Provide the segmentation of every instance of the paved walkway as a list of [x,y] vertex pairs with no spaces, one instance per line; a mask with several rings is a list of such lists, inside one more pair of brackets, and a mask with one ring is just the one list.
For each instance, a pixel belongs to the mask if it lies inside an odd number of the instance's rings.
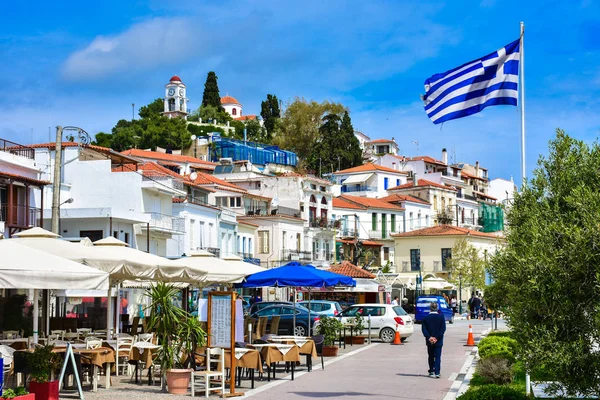
[[470,353],[470,348],[464,347],[467,338],[469,322],[473,324],[475,339],[482,332],[490,327],[490,321],[458,321],[453,325],[447,325],[442,361],[441,379],[429,378],[427,374],[427,360],[425,343],[420,331],[420,325],[415,326],[417,332],[402,346],[394,346],[380,343],[374,344],[355,354],[336,360],[322,370],[315,370],[310,373],[299,374],[293,382],[286,379],[265,386],[258,390],[247,392],[246,397],[253,397],[267,400],[272,399],[347,398],[358,399],[384,399],[443,400],[455,380],[463,378],[458,374]]

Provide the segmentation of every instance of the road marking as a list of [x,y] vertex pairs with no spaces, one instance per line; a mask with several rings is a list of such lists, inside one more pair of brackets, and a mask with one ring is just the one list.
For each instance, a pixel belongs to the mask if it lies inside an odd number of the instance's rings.
[[[291,376],[290,374],[283,376],[277,380],[266,384],[258,388],[249,390],[250,391],[245,392],[245,397],[249,397],[263,392],[267,390],[280,385],[288,382],[292,382],[291,379],[282,379]],[[325,362],[324,365],[327,366],[354,355],[372,348],[382,343],[373,343],[364,347],[350,352]],[[295,379],[304,375],[308,373],[308,371],[301,372],[295,372]],[[313,371],[321,369],[321,363],[316,363],[318,364],[313,364]]]

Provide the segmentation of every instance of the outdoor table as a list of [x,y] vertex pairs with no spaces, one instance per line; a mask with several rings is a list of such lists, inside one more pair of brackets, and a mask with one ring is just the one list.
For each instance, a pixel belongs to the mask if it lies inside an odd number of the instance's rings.
[[[98,367],[103,368],[105,364],[108,364],[105,369],[106,380],[105,385],[106,389],[110,388],[110,371],[115,362],[115,352],[110,348],[100,347],[95,349],[81,349],[73,348],[73,353],[80,354],[82,357],[82,364],[88,364],[92,365],[93,372],[92,373],[92,390],[97,393],[98,387]],[[59,352],[66,352],[66,347],[57,347],[52,351]]]
[[[267,365],[268,373],[268,380],[270,381],[271,366],[276,363],[283,361],[287,363],[291,363],[291,379],[294,380],[295,363],[300,361],[299,347],[297,345],[287,344],[267,343],[269,344],[256,344],[248,345],[260,350],[262,356]],[[275,368],[273,368],[273,378],[275,378]]]
[[[261,374],[263,372],[260,352],[258,350],[249,348],[235,348],[236,368],[249,368],[251,376],[251,388],[254,389],[254,370],[258,370]],[[231,368],[231,359],[230,361],[231,350],[225,348],[225,368]],[[238,382],[238,386],[241,386],[241,373],[237,374]]]
[[152,376],[151,369],[153,365],[153,359],[155,355],[157,350],[160,346],[147,342],[138,342],[133,345],[130,360],[136,361],[135,366],[135,383],[139,383],[138,377],[139,365],[140,362],[144,363],[148,369],[149,379],[149,385],[152,385]]
[[312,357],[317,358],[318,356],[316,346],[313,339],[311,337],[291,336],[276,336],[268,339],[273,342],[279,342],[289,344],[294,344],[299,347],[299,354],[306,355],[307,366],[308,372],[312,371]]
[[28,339],[26,338],[16,338],[12,339],[6,339],[0,340],[0,344],[2,345],[6,345],[16,350],[23,350],[27,348],[28,346]]

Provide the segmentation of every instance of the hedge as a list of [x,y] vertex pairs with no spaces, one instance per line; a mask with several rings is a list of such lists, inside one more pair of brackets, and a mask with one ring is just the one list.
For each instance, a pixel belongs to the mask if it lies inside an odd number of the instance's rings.
[[517,346],[517,341],[509,337],[503,336],[488,336],[480,341],[478,345],[479,355],[482,359],[489,357],[499,357],[507,359],[512,364],[515,360],[515,353]]
[[490,384],[492,385],[487,385],[474,387],[470,387],[466,392],[457,398],[457,400],[527,400],[528,398],[526,394],[508,386],[496,385]]

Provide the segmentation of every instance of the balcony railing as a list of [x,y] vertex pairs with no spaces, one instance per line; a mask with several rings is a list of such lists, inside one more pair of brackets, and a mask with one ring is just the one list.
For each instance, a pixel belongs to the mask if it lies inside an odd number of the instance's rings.
[[356,233],[357,232],[353,229],[346,228],[342,227],[338,232],[338,236],[341,237],[353,237],[357,236]]
[[30,147],[25,146],[0,138],[0,151],[6,152],[12,154],[13,154],[31,159],[34,159],[35,155],[35,149]]
[[179,233],[185,233],[185,219],[183,218],[152,212],[148,212],[150,218],[149,225],[151,229],[155,229]]
[[377,187],[375,186],[359,185],[351,185],[347,186],[342,184],[341,192],[344,193],[354,192],[371,191],[377,191]]
[[35,208],[29,207],[29,211],[27,211],[27,206],[19,204],[15,205],[12,205],[12,212],[9,219],[8,211],[9,211],[7,202],[0,204],[0,221],[4,221],[9,225],[21,227],[25,227],[38,226],[38,222],[41,214],[39,208]]
[[298,218],[301,218],[301,212],[300,210],[282,206],[278,206],[277,208],[271,211],[272,214],[277,215],[283,215],[290,216]]
[[185,191],[183,182],[175,179],[169,176],[158,175],[148,176],[142,176],[142,181],[151,181],[174,190]]
[[367,233],[369,233],[369,237],[372,239],[386,239],[390,237],[390,232],[385,231],[385,232],[380,231],[376,230],[371,230]]
[[313,252],[313,260],[320,261],[333,261],[334,259],[334,252],[330,251],[329,252],[323,251]]
[[283,250],[282,253],[281,259],[285,261],[310,261],[313,254],[309,251],[303,251],[291,250],[287,249],[289,250]]
[[220,249],[218,248],[206,247],[202,247],[201,250],[204,250],[209,252],[215,256],[216,257],[220,257]]
[[339,220],[329,220],[325,218],[314,218],[316,219],[311,219],[309,222],[309,227],[314,228],[340,229],[341,225],[341,221]]

